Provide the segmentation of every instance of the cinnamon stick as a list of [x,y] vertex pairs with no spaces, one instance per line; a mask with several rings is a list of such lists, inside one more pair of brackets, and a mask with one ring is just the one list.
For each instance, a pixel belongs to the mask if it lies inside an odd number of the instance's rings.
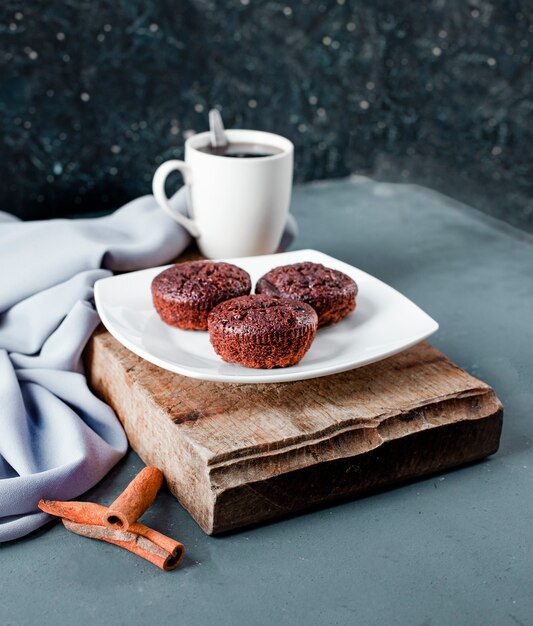
[[145,467],[130,483],[127,487],[113,503],[108,507],[100,523],[110,528],[118,529],[126,531],[149,508],[155,499],[163,481],[163,474],[157,467]]
[[38,506],[41,510],[52,515],[80,523],[92,525],[101,525],[102,514],[107,508],[96,503],[89,502],[67,501],[55,501],[43,499],[39,501]]
[[[139,534],[128,531],[117,530],[102,526],[89,525],[73,522],[67,519],[61,519],[66,529],[74,533],[83,536],[104,541],[121,547],[141,557],[166,571],[171,571],[179,565],[184,555],[184,548],[182,544],[162,535],[165,540],[166,548],[146,537],[146,534]],[[143,526],[136,522],[135,526]],[[147,531],[152,530],[144,526]],[[155,531],[151,531],[157,535],[160,535]]]
[[107,512],[107,507],[92,502],[68,502],[45,500],[41,500],[38,505],[41,510],[61,518],[65,527],[72,532],[84,536],[108,542],[121,547],[149,561],[164,570],[169,571],[177,567],[181,561],[185,553],[184,545],[138,522],[131,523],[128,531],[112,529],[102,525],[102,520]]

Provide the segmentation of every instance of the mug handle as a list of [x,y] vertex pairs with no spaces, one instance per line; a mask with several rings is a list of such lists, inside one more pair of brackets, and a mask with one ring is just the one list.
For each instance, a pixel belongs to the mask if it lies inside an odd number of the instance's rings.
[[176,210],[171,206],[165,191],[165,183],[169,174],[174,171],[178,171],[182,173],[183,178],[186,189],[187,204],[189,211],[191,206],[190,191],[190,187],[192,180],[192,172],[190,166],[183,161],[179,160],[171,160],[161,164],[155,172],[152,184],[153,195],[160,206],[177,222],[182,226],[194,237],[199,237],[200,233],[196,224],[192,219],[186,217]]

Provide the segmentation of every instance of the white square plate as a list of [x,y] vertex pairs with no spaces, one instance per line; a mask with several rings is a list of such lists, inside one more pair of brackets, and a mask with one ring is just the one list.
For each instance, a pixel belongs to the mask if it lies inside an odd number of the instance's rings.
[[252,284],[273,267],[305,261],[315,262],[344,272],[355,280],[359,288],[356,310],[335,325],[319,329],[311,348],[300,363],[292,367],[275,369],[253,369],[223,362],[212,349],[207,332],[181,330],[167,325],[160,320],[152,304],[151,280],[167,266],[148,269],[99,280],[95,286],[95,301],[101,320],[111,334],[128,349],[155,365],[182,375],[210,381],[236,383],[272,383],[315,378],[359,367],[385,358],[401,351],[425,339],[438,329],[438,324],[415,304],[391,287],[363,271],[315,250],[300,250],[280,254],[224,260],[243,268],[251,275]]

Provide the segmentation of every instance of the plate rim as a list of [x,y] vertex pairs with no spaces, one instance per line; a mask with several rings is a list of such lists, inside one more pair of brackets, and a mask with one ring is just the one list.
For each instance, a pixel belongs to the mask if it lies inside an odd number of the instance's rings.
[[[237,384],[266,384],[297,381],[323,377],[359,368],[385,359],[401,352],[423,341],[436,332],[440,328],[438,322],[406,296],[390,285],[378,278],[350,264],[315,249],[307,248],[262,256],[273,257],[286,257],[287,255],[312,253],[332,260],[367,276],[392,291],[420,311],[425,317],[428,324],[428,328],[411,341],[386,351],[375,357],[371,356],[354,364],[353,360],[340,363],[314,371],[300,372],[291,368],[282,368],[270,370],[263,370],[264,374],[251,377],[244,374],[229,375],[225,374],[207,374],[190,366],[175,364],[159,358],[150,352],[141,348],[124,336],[107,317],[102,299],[102,293],[105,283],[141,273],[161,271],[175,264],[172,263],[111,276],[97,280],[94,285],[94,299],[97,311],[102,323],[110,334],[126,348],[141,358],[165,370],[194,379],[220,383]],[[226,262],[233,262],[237,265],[239,261],[261,258],[258,256],[221,259]],[[242,368],[246,371],[250,368]]]

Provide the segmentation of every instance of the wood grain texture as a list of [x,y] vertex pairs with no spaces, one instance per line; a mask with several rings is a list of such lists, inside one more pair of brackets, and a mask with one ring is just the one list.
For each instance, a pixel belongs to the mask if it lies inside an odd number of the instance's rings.
[[479,459],[497,451],[501,430],[503,408],[492,389],[451,362],[426,342],[378,363],[344,373],[317,379],[290,383],[254,385],[213,383],[191,379],[161,369],[132,354],[101,328],[93,335],[86,352],[87,373],[94,391],[117,411],[133,448],[147,464],[161,468],[172,492],[208,534],[218,533],[340,499],[388,487],[403,481]]

